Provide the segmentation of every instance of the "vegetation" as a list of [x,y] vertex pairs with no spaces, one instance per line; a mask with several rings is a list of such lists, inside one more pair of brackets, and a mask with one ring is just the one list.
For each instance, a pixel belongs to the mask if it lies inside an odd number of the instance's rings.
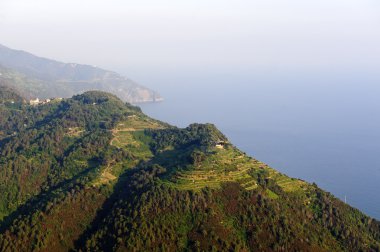
[[24,102],[24,98],[14,90],[13,89],[9,87],[4,85],[5,86],[0,86],[0,100],[1,104],[12,103],[22,103]]
[[[246,155],[229,143],[227,138],[211,124],[193,124],[186,128],[180,129],[150,118],[143,114],[139,108],[124,103],[114,96],[103,92],[91,91],[60,102],[30,107],[21,101],[17,108],[10,106],[0,106],[0,193],[0,251],[221,251],[380,251],[380,223],[346,204],[313,184],[289,177]],[[16,98],[8,89],[2,99]]]

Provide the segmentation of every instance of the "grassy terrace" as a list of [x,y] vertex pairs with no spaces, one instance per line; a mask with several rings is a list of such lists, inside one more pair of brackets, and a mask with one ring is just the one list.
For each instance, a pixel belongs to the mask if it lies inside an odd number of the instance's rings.
[[111,182],[117,178],[112,172],[112,167],[110,163],[105,169],[104,168],[100,175],[93,183],[94,186],[100,186]]
[[[265,174],[264,177],[271,179],[282,188],[285,192],[304,192],[307,188],[307,183],[297,179],[290,178],[274,170],[265,164],[249,157],[232,147],[226,147],[221,149],[216,148],[212,150],[212,154],[208,155],[204,161],[197,165],[188,166],[186,170],[178,172],[173,177],[171,184],[180,189],[187,190],[200,190],[205,187],[215,188],[219,188],[222,182],[237,182],[247,190],[252,190],[258,187],[258,183],[255,174]],[[268,194],[271,198],[276,199],[277,195],[268,189]]]
[[161,123],[146,116],[142,115],[132,115],[130,116],[129,116],[127,121],[122,122],[118,124],[114,130],[115,131],[141,131],[145,129],[160,129],[164,128],[162,123]]
[[271,168],[269,174],[269,178],[273,179],[285,192],[301,192],[305,191],[308,187],[309,185],[305,182],[301,180],[293,178],[291,178],[279,172],[272,169]]
[[256,180],[248,174],[248,171],[255,169],[259,169],[259,162],[248,157],[239,151],[231,147],[227,147],[222,149],[216,148],[212,150],[213,153],[207,156],[200,164],[187,167],[186,171],[178,172],[174,175],[175,186],[180,189],[189,190],[199,190],[205,187],[218,188],[222,182],[234,181],[239,182],[242,186],[248,190],[255,189],[257,186]]
[[132,152],[136,157],[140,157],[143,159],[153,156],[151,152],[148,145],[150,140],[142,133],[146,129],[161,129],[165,127],[159,122],[155,120],[149,118],[143,115],[131,115],[128,120],[120,123],[111,131],[114,137],[111,141],[110,144],[118,148],[123,148]]

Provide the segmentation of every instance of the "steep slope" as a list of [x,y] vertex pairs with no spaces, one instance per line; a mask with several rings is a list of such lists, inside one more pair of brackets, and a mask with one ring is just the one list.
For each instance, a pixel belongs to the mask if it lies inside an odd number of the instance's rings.
[[68,64],[35,56],[29,53],[23,51],[13,50],[4,46],[0,45],[0,80],[6,81],[15,88],[21,91],[25,91],[27,96],[33,98],[70,97],[76,94],[91,90],[100,90],[110,92],[118,96],[123,100],[133,103],[157,101],[162,99],[157,93],[142,86],[116,73],[88,65],[74,64]]
[[[193,124],[186,128],[180,129],[147,117],[136,107],[123,103],[113,95],[100,92],[88,92],[60,102],[33,107],[22,105],[18,112],[2,119],[1,129],[5,132],[13,132],[0,139],[0,190],[3,196],[0,200],[0,247],[2,251],[183,251],[191,250],[232,251],[378,251],[380,247],[380,223],[352,208],[316,186],[297,179],[293,179],[244,154],[231,144],[226,137],[211,124]],[[6,105],[1,110],[10,110]]]

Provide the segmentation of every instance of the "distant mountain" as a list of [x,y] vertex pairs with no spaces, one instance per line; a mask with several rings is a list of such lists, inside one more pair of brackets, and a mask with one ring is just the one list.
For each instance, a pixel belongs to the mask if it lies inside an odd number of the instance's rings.
[[35,56],[27,52],[15,50],[0,45],[0,85],[10,85],[14,88],[22,92],[29,98],[33,98],[70,97],[76,94],[91,90],[97,90],[106,91],[114,94],[123,100],[132,103],[152,102],[163,100],[159,94],[124,77],[114,72],[101,69],[93,66],[69,63],[64,63],[48,59]]
[[[380,223],[346,204],[313,184],[284,175],[240,151],[212,124],[193,124],[185,128],[178,128],[145,116],[139,108],[125,103],[113,95],[97,91],[91,91],[67,99],[53,101],[43,105],[33,106],[4,103],[0,108],[0,251],[327,251],[380,251]],[[5,99],[19,96],[6,89]]]

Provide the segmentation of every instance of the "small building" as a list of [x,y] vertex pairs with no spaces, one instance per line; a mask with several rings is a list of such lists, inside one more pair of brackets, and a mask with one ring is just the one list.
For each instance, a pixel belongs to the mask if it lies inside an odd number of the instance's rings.
[[31,99],[29,102],[29,104],[34,106],[37,105],[45,104],[55,101],[53,102],[57,101],[60,101],[64,98],[53,98],[49,99],[49,98],[43,100],[39,100],[39,98],[35,98],[37,99]]
[[50,99],[47,99],[40,101],[39,104],[46,104],[50,102]]
[[29,102],[30,105],[35,105],[33,106],[40,104],[40,102],[39,98],[33,99],[35,100],[31,99]]
[[218,141],[217,143],[216,141],[215,147],[221,149],[223,149],[226,143],[225,141]]

